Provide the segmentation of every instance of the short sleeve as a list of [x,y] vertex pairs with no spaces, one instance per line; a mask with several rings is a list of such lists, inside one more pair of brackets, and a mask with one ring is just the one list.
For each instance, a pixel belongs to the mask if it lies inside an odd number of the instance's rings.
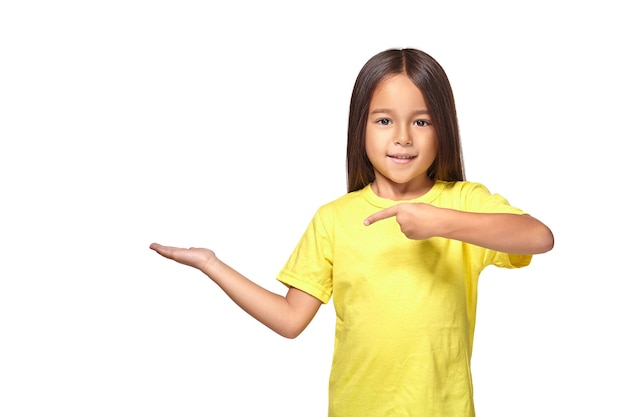
[[[464,210],[468,211],[486,213],[502,213],[523,215],[525,212],[517,207],[511,206],[507,199],[499,194],[493,194],[483,185],[479,183],[465,182],[462,192],[463,196],[462,200],[465,205]],[[503,268],[521,268],[529,265],[532,259],[532,255],[520,254],[511,254],[489,250],[486,250],[482,261],[484,266],[491,264]]]
[[315,215],[283,268],[276,279],[289,287],[294,287],[311,295],[324,303],[328,302],[332,294],[332,277],[333,255],[331,237],[327,229],[328,225],[324,224],[320,210]]

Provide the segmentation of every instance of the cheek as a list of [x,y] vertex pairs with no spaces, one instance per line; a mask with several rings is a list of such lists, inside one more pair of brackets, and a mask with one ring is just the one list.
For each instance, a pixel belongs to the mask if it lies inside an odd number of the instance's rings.
[[429,152],[430,153],[432,154],[433,159],[437,156],[439,147],[436,137],[432,137],[434,138],[431,138],[428,144]]
[[376,148],[376,143],[371,136],[366,133],[365,138],[365,152],[367,157],[371,160],[371,159],[375,152],[374,152]]
[[365,152],[368,159],[373,165],[377,165],[381,163],[381,162],[386,156],[386,148],[382,142],[375,139],[371,137],[369,141],[366,136],[365,147]]

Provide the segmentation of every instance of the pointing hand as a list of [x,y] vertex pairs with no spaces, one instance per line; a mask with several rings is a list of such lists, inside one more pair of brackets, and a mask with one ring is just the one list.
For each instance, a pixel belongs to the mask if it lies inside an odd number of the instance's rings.
[[396,205],[382,210],[373,214],[365,219],[364,224],[369,226],[378,221],[389,218],[394,216],[402,231],[408,238],[416,240],[427,239],[439,235],[436,233],[442,209],[436,207],[429,204],[421,203],[401,203]]

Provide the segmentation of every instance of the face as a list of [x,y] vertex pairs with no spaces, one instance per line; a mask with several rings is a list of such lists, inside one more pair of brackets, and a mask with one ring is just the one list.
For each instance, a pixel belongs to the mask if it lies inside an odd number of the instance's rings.
[[428,177],[427,172],[437,156],[437,139],[423,95],[406,75],[396,75],[380,82],[371,99],[365,134],[366,154],[374,168],[375,176],[372,188],[379,196],[396,200],[414,198],[423,194],[433,186],[433,180]]

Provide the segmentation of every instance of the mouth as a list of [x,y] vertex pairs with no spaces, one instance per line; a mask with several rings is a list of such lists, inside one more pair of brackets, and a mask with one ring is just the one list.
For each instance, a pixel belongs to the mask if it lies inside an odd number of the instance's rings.
[[389,158],[394,161],[394,162],[403,164],[407,163],[416,158],[416,156],[414,155],[400,154],[394,154],[392,155],[388,155]]

